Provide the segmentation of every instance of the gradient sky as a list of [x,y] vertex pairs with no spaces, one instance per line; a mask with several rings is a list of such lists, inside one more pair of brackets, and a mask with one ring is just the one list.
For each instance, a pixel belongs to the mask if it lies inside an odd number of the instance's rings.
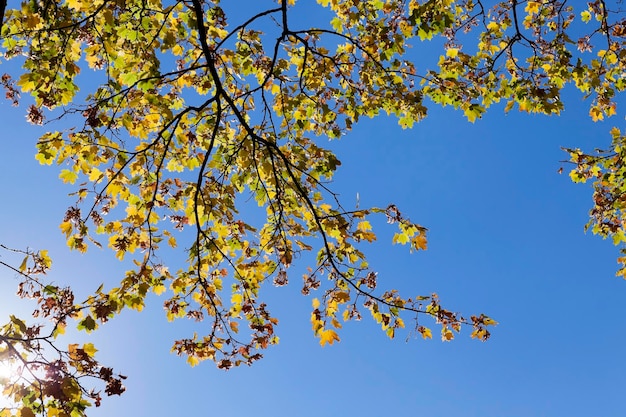
[[[290,269],[293,285],[266,290],[270,310],[279,318],[280,344],[267,351],[263,360],[251,367],[219,372],[210,361],[193,368],[168,351],[174,338],[188,336],[189,326],[184,322],[167,323],[160,299],[154,295],[144,313],[127,311],[92,335],[77,335],[81,340],[95,342],[100,361],[129,376],[125,395],[107,399],[90,416],[295,416],[554,417],[624,417],[626,378],[626,282],[614,276],[618,251],[610,242],[583,232],[592,202],[590,186],[571,184],[562,146],[591,148],[608,146],[611,126],[623,127],[623,111],[607,122],[593,123],[587,115],[588,104],[573,92],[561,117],[533,116],[494,108],[472,125],[454,110],[432,107],[428,118],[410,130],[402,130],[391,117],[361,121],[350,134],[335,142],[320,141],[334,149],[342,162],[334,186],[349,207],[359,192],[361,206],[396,204],[405,216],[429,228],[429,250],[410,255],[405,248],[390,245],[393,228],[379,227],[381,239],[369,248],[370,264],[379,271],[379,288],[397,288],[407,295],[438,293],[445,307],[468,314],[485,313],[499,322],[487,343],[471,340],[466,329],[450,344],[435,339],[428,342],[402,331],[391,342],[369,318],[343,327],[340,344],[321,349],[310,328],[311,297],[301,297],[298,278],[308,265],[300,263]],[[27,126],[24,116],[26,105],[16,109],[6,101],[0,102],[0,134],[5,150],[0,155],[3,196],[0,243],[19,248],[48,248],[54,261],[51,279],[60,284],[72,284],[83,296],[103,282],[113,286],[125,269],[111,251],[92,248],[84,255],[68,251],[58,227],[66,208],[73,203],[72,188],[60,182],[57,167],[40,167],[34,158],[36,138],[44,130]],[[11,272],[0,269],[0,321],[5,322],[10,312],[29,310],[13,295],[17,281]],[[66,343],[74,342],[70,331]],[[3,63],[0,73],[10,69]],[[556,174],[562,165],[566,173]]]

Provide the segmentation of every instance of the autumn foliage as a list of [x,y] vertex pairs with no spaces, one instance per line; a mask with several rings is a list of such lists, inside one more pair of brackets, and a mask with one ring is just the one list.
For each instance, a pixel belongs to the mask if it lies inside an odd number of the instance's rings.
[[[53,330],[43,338],[39,330],[14,317],[0,332],[0,351],[33,371],[20,382],[5,384],[6,394],[22,405],[1,415],[83,415],[87,406],[100,404],[100,393],[84,386],[82,375],[102,382],[106,394],[121,394],[123,377],[95,361],[96,348],[89,344],[58,349],[54,339],[70,323],[90,333],[126,308],[141,310],[149,293],[162,295],[168,321],[184,318],[209,322],[208,333],[174,341],[172,351],[186,356],[191,366],[208,359],[225,369],[259,360],[265,348],[278,342],[276,318],[259,294],[262,286],[300,283],[304,295],[313,294],[311,325],[322,346],[339,340],[342,323],[370,315],[390,338],[407,325],[421,338],[433,338],[433,322],[447,342],[466,325],[472,338],[488,340],[494,320],[485,315],[464,316],[444,307],[436,294],[405,296],[392,289],[379,289],[384,282],[364,254],[363,247],[377,239],[372,219],[380,216],[396,230],[392,242],[416,252],[427,249],[427,229],[409,219],[398,207],[347,207],[332,190],[332,178],[341,160],[322,143],[345,135],[362,118],[386,114],[396,116],[401,127],[410,128],[427,115],[429,105],[454,106],[472,123],[491,107],[557,115],[564,107],[563,90],[572,86],[587,98],[591,119],[602,120],[616,114],[616,95],[625,89],[625,22],[620,1],[577,2],[561,0],[487,2],[476,0],[318,0],[318,5],[292,0],[254,2],[260,9],[247,15],[231,1],[91,0],[31,1],[5,7],[1,33],[2,57],[19,61],[22,72],[1,77],[7,98],[16,104],[29,93],[27,120],[38,125],[54,117],[72,127],[49,131],[37,140],[37,158],[42,164],[61,166],[60,180],[73,186],[75,200],[59,224],[70,248],[84,253],[89,246],[108,247],[121,260],[132,259],[134,265],[118,283],[102,285],[87,300],[75,301],[70,289],[47,285],[43,277],[50,264],[46,252],[23,252],[24,262],[13,270],[23,278],[20,295],[38,301],[37,316],[51,320]],[[623,210],[624,136],[614,128],[612,149],[591,155],[571,149],[574,181],[595,181],[591,228],[619,244],[626,241]],[[443,47],[425,66],[411,48],[434,39]],[[160,254],[173,248],[187,253],[187,266],[173,271]],[[303,277],[292,277],[289,267],[309,251],[316,259]],[[43,342],[55,348],[59,359],[37,362]],[[261,215],[248,215],[247,201],[254,201]],[[303,13],[320,18],[302,24]]]

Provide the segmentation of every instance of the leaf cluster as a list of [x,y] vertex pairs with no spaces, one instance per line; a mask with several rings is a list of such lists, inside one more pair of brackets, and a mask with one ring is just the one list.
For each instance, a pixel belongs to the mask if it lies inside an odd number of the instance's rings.
[[3,253],[12,257],[22,255],[23,259],[18,267],[0,260],[0,265],[15,272],[21,279],[18,289],[18,297],[35,300],[37,308],[32,313],[34,318],[47,322],[49,326],[39,323],[30,325],[20,318],[11,315],[8,322],[0,327],[0,364],[8,372],[0,378],[4,400],[0,410],[0,417],[43,415],[61,417],[73,417],[85,415],[87,407],[94,405],[99,406],[102,400],[102,388],[106,395],[121,395],[125,390],[123,382],[126,377],[99,363],[95,357],[97,349],[92,343],[77,344],[71,343],[63,349],[60,336],[64,334],[68,321],[77,319],[85,305],[74,303],[74,296],[71,290],[50,284],[45,285],[42,280],[51,266],[51,260],[45,250],[37,252],[16,250],[0,245]]
[[[108,246],[120,260],[131,259],[134,266],[111,288],[100,287],[79,307],[80,313],[59,307],[66,301],[55,301],[48,315],[59,323],[72,316],[81,330],[92,331],[126,308],[141,310],[149,293],[163,294],[167,320],[188,319],[207,322],[206,332],[175,341],[171,350],[186,357],[191,366],[208,359],[224,369],[260,360],[264,349],[278,342],[277,321],[263,299],[263,286],[289,284],[291,264],[310,252],[316,259],[302,278],[302,293],[321,292],[313,300],[312,327],[322,346],[338,341],[342,322],[359,319],[365,310],[390,338],[405,326],[402,314],[411,316],[415,333],[430,339],[433,331],[417,318],[430,316],[441,329],[442,340],[449,341],[465,326],[471,328],[471,337],[486,341],[494,320],[484,315],[465,317],[442,306],[437,295],[405,297],[394,290],[380,290],[378,272],[369,265],[363,246],[378,239],[371,219],[383,215],[397,230],[391,241],[417,251],[427,249],[427,229],[403,216],[396,206],[345,209],[330,183],[341,162],[320,140],[341,138],[363,117],[391,114],[407,129],[426,116],[429,105],[458,107],[472,123],[494,104],[527,112],[557,114],[563,110],[562,91],[570,83],[589,98],[591,119],[598,121],[616,114],[616,95],[625,89],[624,18],[620,3],[596,0],[585,4],[564,0],[486,2],[478,0],[318,0],[333,16],[330,21],[307,26],[292,17],[308,11],[292,0],[268,1],[266,10],[242,18],[217,1],[203,0],[54,0],[6,10],[0,34],[4,59],[23,57],[22,72],[16,81],[7,74],[1,78],[8,98],[16,103],[25,92],[34,98],[27,119],[41,125],[49,115],[72,122],[72,129],[46,132],[37,143],[37,160],[61,167],[59,178],[74,187],[76,202],[67,211],[60,226],[70,248],[83,252],[90,246]],[[596,232],[623,240],[621,134],[613,132],[615,149],[590,156],[571,149],[574,180],[597,179],[592,224]],[[444,47],[429,69],[410,48],[437,38]],[[65,355],[87,373],[94,374],[89,346],[73,347]],[[174,271],[164,260],[173,248],[185,248],[186,265]],[[78,74],[91,70],[95,83],[84,82],[85,100],[78,100]],[[260,216],[250,215],[250,205],[258,205]],[[28,276],[38,271],[20,271]]]

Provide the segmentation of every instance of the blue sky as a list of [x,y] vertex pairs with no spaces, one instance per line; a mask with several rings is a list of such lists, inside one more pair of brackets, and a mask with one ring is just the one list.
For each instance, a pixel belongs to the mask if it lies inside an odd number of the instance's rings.
[[[301,296],[297,278],[307,265],[294,265],[290,274],[295,285],[267,290],[270,307],[279,320],[280,345],[267,351],[263,360],[251,367],[222,372],[208,362],[192,369],[168,351],[173,338],[189,335],[185,322],[167,323],[158,296],[142,313],[126,312],[92,335],[78,335],[83,341],[93,341],[99,349],[98,358],[129,376],[124,396],[108,398],[90,416],[222,415],[231,417],[264,416],[353,416],[422,415],[432,417],[616,417],[625,415],[626,360],[622,352],[626,341],[626,282],[615,277],[617,250],[609,242],[582,232],[592,203],[590,187],[571,184],[560,146],[590,148],[607,146],[611,126],[623,126],[623,113],[603,123],[594,123],[587,117],[587,104],[573,93],[561,117],[533,116],[494,108],[473,125],[451,109],[431,108],[429,117],[411,130],[402,130],[391,117],[363,121],[342,140],[328,143],[342,162],[334,185],[349,206],[359,192],[361,206],[396,204],[405,215],[429,229],[429,251],[410,255],[406,248],[391,246],[392,228],[381,228],[381,239],[368,249],[371,264],[379,271],[380,287],[399,289],[406,294],[438,293],[445,306],[468,314],[485,313],[500,322],[487,343],[471,340],[465,329],[454,342],[424,341],[402,332],[391,342],[370,319],[344,326],[341,344],[321,348],[310,330],[310,297]],[[40,167],[34,159],[36,138],[43,130],[27,126],[23,115],[27,106],[16,109],[0,101],[1,134],[5,149],[0,155],[0,173],[4,181],[0,242],[15,247],[48,248],[55,263],[51,279],[76,286],[83,295],[103,282],[114,283],[126,268],[109,251],[92,249],[86,254],[70,253],[57,226],[73,199],[66,195],[73,190],[59,181],[57,167]],[[17,281],[9,271],[0,271],[1,319],[16,310],[27,311],[12,294]],[[563,175],[556,174],[561,165],[566,169]]]

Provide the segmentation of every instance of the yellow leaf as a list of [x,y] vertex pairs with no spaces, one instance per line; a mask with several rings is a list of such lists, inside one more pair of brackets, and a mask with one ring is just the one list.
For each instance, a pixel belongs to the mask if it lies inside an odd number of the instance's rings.
[[57,324],[54,330],[53,337],[55,337],[56,339],[57,336],[65,334],[67,324],[61,322]]
[[81,0],[67,0],[66,3],[69,8],[77,11],[81,11],[84,7]]
[[93,357],[97,351],[93,343],[85,343],[82,348],[83,350],[88,356]]
[[336,300],[332,299],[328,301],[326,305],[326,311],[327,315],[331,316],[335,314],[338,310],[338,304]]
[[343,311],[342,317],[344,321],[348,321],[350,318],[350,310],[347,309]]
[[325,213],[329,213],[332,207],[331,205],[327,204],[321,204],[318,206],[321,211]]
[[372,229],[372,227],[369,221],[362,221],[358,223],[357,228],[359,230],[364,231],[368,231]]
[[200,363],[200,360],[195,356],[190,355],[187,359],[187,362],[192,368]]
[[613,65],[618,62],[618,59],[616,54],[612,51],[608,51],[604,56],[604,57],[606,61],[609,65]]
[[491,31],[495,31],[499,29],[499,24],[493,21],[487,25],[487,29]]
[[130,205],[126,207],[126,212],[128,217],[131,217],[138,214],[138,210],[136,206],[132,205]]
[[68,239],[71,234],[73,229],[72,223],[69,221],[65,221],[61,223],[60,226],[61,231],[65,234]]
[[56,153],[56,151],[52,150],[53,151],[47,150],[45,152],[40,150],[36,155],[35,158],[40,164],[45,165],[51,165],[54,160]]
[[499,324],[496,321],[490,318],[485,316],[483,319],[483,323],[486,325],[494,325]]
[[213,231],[217,234],[219,238],[223,238],[229,235],[230,231],[228,227],[220,223],[215,223],[212,228]]
[[209,27],[208,30],[209,35],[213,38],[218,38],[222,39],[226,37],[228,35],[228,31],[218,27]]
[[[613,138],[616,139],[620,137],[621,136],[621,132],[619,128],[615,127],[613,127],[610,132]],[[616,150],[616,152],[617,152],[619,153],[620,152]]]
[[181,45],[180,44],[176,44],[172,49],[172,54],[175,56],[179,56],[183,54],[183,49]]
[[604,116],[599,108],[595,107],[594,107],[592,108],[591,108],[589,113],[593,121],[596,122],[604,119]]
[[232,295],[231,300],[232,304],[238,305],[242,304],[243,298],[242,294],[238,293],[236,293]]
[[429,328],[421,327],[419,330],[424,340],[425,339],[432,339],[432,333],[430,329]]
[[93,182],[97,182],[98,181],[103,177],[103,173],[99,169],[94,167],[95,168],[92,168],[89,174],[89,181]]
[[370,309],[373,319],[378,323],[380,323],[382,320],[382,315],[377,309],[373,309],[371,306]]
[[458,48],[448,48],[446,52],[446,56],[450,58],[454,58],[457,57],[459,51]]
[[46,408],[47,416],[50,417],[59,417],[67,415],[61,410],[57,408],[53,407],[48,407]]
[[392,239],[392,243],[394,244],[399,243],[403,245],[404,245],[409,242],[409,238],[406,234],[402,233],[395,233]]
[[340,341],[339,337],[335,331],[330,329],[328,329],[320,332],[320,345],[323,346],[328,343],[328,344],[332,345],[335,341]]
[[586,11],[581,12],[581,17],[582,21],[586,23],[590,21],[591,17],[591,15],[589,11],[585,10]]
[[584,183],[586,182],[586,178],[575,169],[574,169],[570,171],[569,176],[573,182],[578,183]]
[[471,338],[476,338],[482,340],[484,340],[486,335],[486,330],[484,329],[474,329],[471,334]]
[[36,84],[34,82],[30,80],[30,74],[26,73],[21,76],[17,83],[18,87],[19,85],[23,91],[26,92],[34,90],[36,88]]
[[155,286],[154,286],[152,290],[156,295],[160,295],[166,291],[166,287],[164,285],[160,284]]
[[63,169],[60,174],[59,177],[65,183],[67,183],[74,184],[74,183],[78,177],[78,174],[75,172],[67,169]]
[[52,261],[48,254],[48,250],[42,250],[38,252],[38,256],[40,261],[45,267],[49,268],[51,267]]
[[525,9],[528,14],[531,15],[537,14],[539,11],[539,6],[540,6],[539,2],[535,1],[529,1],[527,4]]
[[19,268],[20,272],[25,272],[27,268],[27,264],[29,257],[28,255],[24,257],[21,263]]
[[314,309],[318,309],[320,305],[320,303],[319,299],[315,298],[312,301],[312,305]]

